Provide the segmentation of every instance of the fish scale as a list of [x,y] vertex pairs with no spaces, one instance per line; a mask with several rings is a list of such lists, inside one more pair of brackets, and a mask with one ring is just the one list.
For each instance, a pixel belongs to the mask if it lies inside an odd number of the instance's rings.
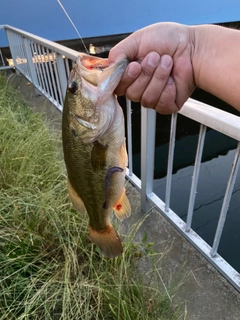
[[97,58],[81,53],[69,77],[68,86],[63,110],[62,131],[64,158],[68,175],[69,195],[75,208],[80,212],[87,211],[89,218],[90,240],[101,248],[103,255],[107,257],[115,257],[121,254],[123,250],[119,236],[111,224],[110,216],[113,211],[120,220],[131,215],[131,207],[125,193],[125,174],[127,162],[127,155],[125,143],[124,120],[123,113],[113,92],[120,80],[127,66],[127,61],[123,60],[109,67],[107,59]]

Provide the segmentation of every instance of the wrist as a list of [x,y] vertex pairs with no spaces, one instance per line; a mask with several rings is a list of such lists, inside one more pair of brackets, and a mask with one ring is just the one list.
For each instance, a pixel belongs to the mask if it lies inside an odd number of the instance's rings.
[[203,25],[201,26],[189,27],[192,41],[192,63],[193,75],[196,86],[214,95],[230,104],[239,110],[240,110],[240,99],[237,93],[239,89],[239,84],[238,80],[240,72],[240,66],[239,62],[240,52],[240,31],[215,25]]
[[209,26],[189,26],[190,41],[192,49],[191,52],[191,59],[193,71],[193,76],[196,88],[197,87],[203,89],[202,82],[202,73],[204,66],[204,61],[206,57],[208,49],[209,35]]

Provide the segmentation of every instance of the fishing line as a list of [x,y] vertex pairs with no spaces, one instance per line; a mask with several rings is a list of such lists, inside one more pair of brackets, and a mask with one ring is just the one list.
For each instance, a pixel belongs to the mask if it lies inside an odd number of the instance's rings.
[[74,28],[78,35],[87,53],[88,54],[89,54],[88,50],[78,30],[68,14],[60,0],[57,0],[57,1],[61,7],[68,19]]

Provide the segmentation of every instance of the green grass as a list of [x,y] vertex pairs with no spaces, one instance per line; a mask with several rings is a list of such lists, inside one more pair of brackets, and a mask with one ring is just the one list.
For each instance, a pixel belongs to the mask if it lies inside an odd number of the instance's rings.
[[[88,241],[88,218],[77,213],[72,207],[68,197],[64,164],[59,149],[60,133],[52,134],[40,115],[32,112],[11,86],[7,85],[5,77],[1,75],[0,80],[0,268],[0,320],[23,319],[37,319],[88,320],[105,319],[109,320],[120,319],[126,320],[151,319],[181,319],[181,308],[173,305],[172,296],[176,293],[179,283],[166,289],[162,282],[155,262],[160,258],[144,237],[141,243],[134,243],[133,238],[141,222],[133,227],[124,240],[124,255],[114,259],[105,259],[100,256],[96,247]],[[152,267],[149,271],[150,276],[148,280],[139,272],[139,262],[150,258]],[[154,286],[150,284],[153,277],[157,279]]]

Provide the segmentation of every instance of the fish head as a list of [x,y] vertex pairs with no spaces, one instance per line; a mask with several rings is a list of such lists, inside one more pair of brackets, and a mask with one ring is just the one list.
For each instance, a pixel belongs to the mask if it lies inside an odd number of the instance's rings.
[[71,72],[69,77],[65,103],[68,104],[69,115],[78,122],[79,125],[77,129],[81,131],[81,135],[86,142],[90,142],[96,140],[107,131],[113,120],[115,111],[113,100],[114,98],[114,91],[120,80],[127,66],[128,62],[126,59],[120,61],[110,66],[107,59],[90,56],[82,53],[78,58],[76,63]]

